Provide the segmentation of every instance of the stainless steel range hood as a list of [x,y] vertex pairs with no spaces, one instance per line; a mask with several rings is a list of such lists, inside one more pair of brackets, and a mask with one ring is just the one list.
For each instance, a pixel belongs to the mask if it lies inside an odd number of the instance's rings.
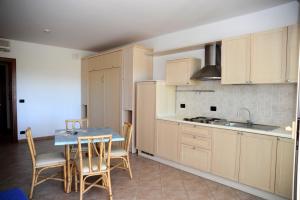
[[215,43],[211,44],[205,45],[205,66],[195,73],[191,78],[191,79],[196,80],[220,80],[221,78],[221,43]]

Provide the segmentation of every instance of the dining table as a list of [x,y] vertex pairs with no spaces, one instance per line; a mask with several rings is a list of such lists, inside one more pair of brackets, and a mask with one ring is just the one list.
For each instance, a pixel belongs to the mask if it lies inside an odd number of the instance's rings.
[[82,128],[78,129],[75,129],[71,130],[61,129],[55,130],[55,134],[54,145],[57,146],[64,146],[65,148],[65,156],[67,164],[67,172],[66,174],[67,186],[65,189],[66,194],[71,192],[71,184],[72,180],[71,163],[70,157],[71,153],[70,150],[71,150],[70,146],[79,144],[77,142],[78,137],[83,136],[95,136],[108,135],[112,135],[112,142],[120,142],[124,141],[124,137],[118,133],[112,130],[114,129],[111,128]]

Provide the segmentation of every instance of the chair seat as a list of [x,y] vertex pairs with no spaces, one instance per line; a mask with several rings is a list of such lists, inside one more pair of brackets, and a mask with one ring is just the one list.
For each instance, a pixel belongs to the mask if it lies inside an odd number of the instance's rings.
[[115,148],[111,149],[111,153],[110,154],[111,158],[115,157],[119,157],[126,156],[127,155],[127,151],[122,148],[118,147],[119,148]]
[[40,167],[51,166],[55,165],[62,164],[62,165],[66,163],[66,161],[63,153],[59,152],[54,152],[56,153],[51,153],[41,154],[36,156],[36,167]]
[[[88,173],[90,173],[89,168],[89,162],[88,158],[83,158],[82,161],[82,172],[83,174]],[[99,161],[99,157],[95,157],[93,158],[92,159],[92,171],[94,172],[98,172],[99,170],[98,165]],[[101,167],[101,171],[105,171],[107,169],[107,165],[105,161],[103,159]],[[80,165],[80,161],[78,160],[76,160],[76,164],[79,168]]]

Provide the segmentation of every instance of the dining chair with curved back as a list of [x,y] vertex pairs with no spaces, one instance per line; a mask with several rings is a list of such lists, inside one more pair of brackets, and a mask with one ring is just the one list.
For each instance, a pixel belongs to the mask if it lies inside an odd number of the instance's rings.
[[[59,152],[48,153],[42,154],[37,154],[32,134],[31,128],[27,128],[25,132],[31,156],[33,169],[32,178],[31,190],[30,191],[29,198],[32,199],[33,193],[34,188],[38,185],[46,181],[51,179],[54,180],[63,181],[64,183],[64,188],[66,192],[66,161],[63,153]],[[44,177],[40,176],[41,172],[48,169],[57,168],[61,168],[62,167],[64,172],[64,176],[63,178],[59,178],[58,179],[57,174],[50,175],[52,176]],[[39,181],[38,178],[42,178]]]
[[[84,199],[83,198],[83,194],[93,187],[103,188],[107,190],[109,194],[109,199],[112,200],[112,194],[110,172],[110,155],[111,149],[112,135],[102,135],[98,136],[86,136],[78,137],[78,150],[75,157],[75,184],[77,184],[77,174],[79,175],[80,191],[80,200]],[[97,180],[91,183],[87,182],[87,179],[95,176],[100,176]],[[87,144],[88,149],[87,156],[85,151],[82,151],[82,144]],[[88,187],[85,186],[88,185]]]
[[111,167],[111,170],[116,168],[120,168],[128,170],[130,178],[132,179],[132,174],[129,157],[130,144],[132,135],[132,124],[127,122],[125,122],[122,129],[123,135],[125,140],[122,142],[120,147],[116,147],[112,148],[111,153],[111,159],[114,160],[118,159],[122,161],[119,162],[115,165]]

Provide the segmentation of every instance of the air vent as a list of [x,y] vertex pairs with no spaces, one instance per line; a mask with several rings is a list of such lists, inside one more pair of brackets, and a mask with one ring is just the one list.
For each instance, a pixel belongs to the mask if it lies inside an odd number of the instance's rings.
[[0,39],[0,52],[10,52],[10,44],[8,40]]

